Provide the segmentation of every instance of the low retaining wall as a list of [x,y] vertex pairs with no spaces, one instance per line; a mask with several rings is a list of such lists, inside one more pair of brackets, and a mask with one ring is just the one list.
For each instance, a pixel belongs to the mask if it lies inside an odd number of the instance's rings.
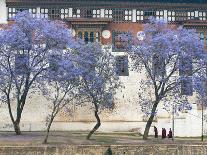
[[12,147],[6,146],[0,146],[0,155],[207,155],[207,145],[180,145],[172,144],[166,145],[162,144],[159,144],[155,145],[127,145],[129,146],[123,145],[114,145],[110,146],[102,145],[83,145],[77,146],[79,145],[61,146],[10,146]]

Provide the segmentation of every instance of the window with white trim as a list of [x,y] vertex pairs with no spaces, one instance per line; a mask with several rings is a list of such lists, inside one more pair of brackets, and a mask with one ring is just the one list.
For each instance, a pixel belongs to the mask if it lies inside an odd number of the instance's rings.
[[14,8],[8,8],[8,19],[9,19],[13,18],[16,14],[16,9]]
[[67,8],[63,9],[61,9],[61,19],[63,19],[69,17],[69,9]]
[[36,12],[37,14],[37,12],[36,8],[32,8],[34,9],[29,9],[29,11],[32,15],[34,19],[37,15]]
[[96,10],[93,10],[93,18],[100,18],[100,11],[101,13],[100,9]]
[[143,13],[144,15],[143,11],[136,11],[136,15],[137,21],[143,21]]
[[199,10],[198,17],[199,15],[199,20],[206,20],[206,12],[200,11]]
[[156,19],[164,19],[164,11],[162,10],[158,10],[160,11],[156,11]]
[[125,10],[125,21],[132,21],[132,10]]
[[110,9],[105,9],[105,16],[104,14],[105,18],[112,18],[112,10]]
[[188,11],[188,19],[195,19],[195,12],[194,11],[190,11],[189,13]]
[[167,20],[170,21],[174,22],[175,20],[175,11],[168,11],[167,16],[168,16]]
[[41,18],[48,18],[48,12],[49,14],[48,8],[41,8],[40,10]]

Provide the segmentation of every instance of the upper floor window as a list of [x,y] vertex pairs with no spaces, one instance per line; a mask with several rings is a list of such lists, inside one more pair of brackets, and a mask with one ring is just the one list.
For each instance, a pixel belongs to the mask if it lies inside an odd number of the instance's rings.
[[105,18],[112,18],[112,10],[111,9],[107,10],[109,9],[106,9],[104,15]]
[[150,16],[151,17],[155,17],[156,15],[156,11],[144,11],[144,20],[148,20]]
[[142,11],[136,11],[136,15],[137,21],[142,21],[143,20],[143,16],[144,12]]
[[40,9],[41,17],[42,18],[48,18],[48,14],[49,12],[47,8],[42,8]]
[[188,13],[188,19],[195,19],[195,12],[193,11],[189,12]]
[[48,14],[49,18],[54,19],[59,19],[60,17],[60,9],[58,8],[49,8],[48,10]]
[[98,9],[99,10],[93,10],[93,18],[100,18],[100,12],[102,12]]
[[129,49],[130,43],[130,37],[127,32],[113,31],[112,33],[112,37],[113,51],[118,51],[122,52],[127,50],[128,47]]
[[175,13],[175,11],[168,11],[167,14],[167,20],[170,21],[175,21],[175,16],[176,18]]
[[14,8],[8,8],[8,18],[10,19],[16,15],[16,9]]
[[125,10],[125,21],[132,21],[132,11],[130,10]]
[[69,9],[61,9],[61,19],[67,18],[69,15]]
[[72,11],[72,17],[75,17],[80,18],[80,9],[73,8]]
[[156,19],[163,19],[164,17],[164,11],[162,10],[158,11],[156,11]]
[[124,22],[125,21],[124,17],[125,17],[124,11],[126,10],[115,8],[113,11],[113,19],[114,21],[119,23],[120,22]]
[[92,10],[86,10],[86,14],[85,17],[88,18],[92,18],[93,16]]
[[184,21],[188,19],[188,13],[185,11],[176,11],[175,13],[176,19],[174,20],[179,21]]
[[37,12],[36,8],[32,8],[34,9],[29,9],[29,11],[32,15],[34,19],[35,16],[36,18]]
[[21,11],[29,10],[29,8],[8,8],[8,19],[10,19],[14,17],[18,12],[23,12]]
[[199,16],[199,20],[206,20],[206,12],[199,11],[198,16]]

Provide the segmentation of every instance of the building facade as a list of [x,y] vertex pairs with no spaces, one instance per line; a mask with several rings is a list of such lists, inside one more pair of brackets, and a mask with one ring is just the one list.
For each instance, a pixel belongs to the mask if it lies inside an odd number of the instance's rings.
[[[48,18],[52,20],[63,20],[72,30],[74,37],[82,38],[86,42],[99,42],[105,45],[111,45],[111,52],[115,55],[117,64],[118,73],[125,89],[118,91],[116,102],[117,107],[113,113],[107,112],[102,113],[101,118],[103,121],[100,131],[139,130],[143,132],[147,120],[144,116],[139,106],[139,99],[137,93],[142,75],[131,70],[130,67],[131,62],[124,47],[125,41],[120,38],[120,34],[129,33],[136,37],[142,37],[143,24],[147,23],[152,15],[155,19],[164,19],[170,24],[177,26],[181,25],[190,29],[196,29],[199,34],[201,39],[205,42],[205,47],[207,44],[207,2],[204,0],[153,0],[70,0],[1,0],[0,5],[2,12],[0,15],[0,22],[3,24],[11,21],[15,14],[21,11],[28,10],[34,17],[43,18]],[[87,130],[91,128],[94,120],[93,116],[92,109],[78,108],[73,106],[73,115],[69,117],[67,113],[63,112],[57,118],[53,129],[60,130],[81,130],[79,129]],[[175,118],[175,136],[199,136],[201,133],[201,112],[200,105],[196,103],[196,100],[192,97],[193,110],[189,112],[184,112]],[[22,123],[23,130],[44,130],[44,121],[49,111],[47,107],[47,101],[43,98],[37,96],[32,98],[25,110]],[[159,111],[154,124],[160,129],[163,127],[168,128],[172,127],[172,116],[159,107]],[[13,130],[11,123],[7,123],[9,119],[8,115],[5,109],[1,108],[4,118],[0,126],[0,130]],[[34,109],[38,109],[38,115],[35,111],[33,114]],[[41,103],[41,105],[34,104],[36,102]],[[190,128],[184,129],[185,125]],[[39,106],[42,108],[39,111]],[[207,130],[207,122],[206,127]]]

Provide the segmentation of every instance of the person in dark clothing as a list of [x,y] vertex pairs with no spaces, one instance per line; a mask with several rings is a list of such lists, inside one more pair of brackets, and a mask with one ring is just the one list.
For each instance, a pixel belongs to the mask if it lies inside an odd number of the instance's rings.
[[155,138],[158,138],[158,131],[156,127],[154,125],[154,128]]
[[162,128],[162,139],[166,138],[166,129],[164,128]]
[[171,128],[170,128],[168,136],[168,138],[172,138],[172,132]]
[[164,129],[164,138],[166,138],[166,129],[164,127],[163,131]]

